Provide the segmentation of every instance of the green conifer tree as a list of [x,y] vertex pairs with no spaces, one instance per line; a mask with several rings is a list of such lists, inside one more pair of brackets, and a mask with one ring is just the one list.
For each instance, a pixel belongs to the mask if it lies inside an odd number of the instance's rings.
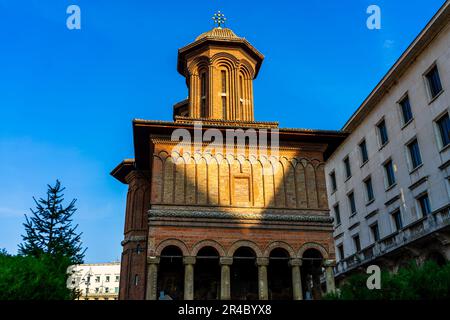
[[19,254],[24,255],[29,255],[38,257],[42,254],[47,254],[53,256],[64,256],[69,258],[73,264],[77,264],[82,263],[86,249],[82,250],[81,233],[77,234],[76,231],[78,225],[72,227],[72,217],[76,210],[75,205],[76,199],[74,199],[65,207],[63,206],[64,198],[63,192],[65,188],[61,187],[61,183],[58,179],[54,186],[48,185],[46,199],[41,197],[38,201],[33,197],[36,204],[36,210],[30,209],[33,214],[29,217],[25,215],[26,222],[24,224],[26,234],[22,235],[23,241],[19,246]]

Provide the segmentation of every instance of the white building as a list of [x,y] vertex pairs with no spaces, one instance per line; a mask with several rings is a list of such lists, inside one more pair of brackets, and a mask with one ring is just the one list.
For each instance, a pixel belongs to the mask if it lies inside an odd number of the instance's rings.
[[336,246],[337,264],[335,271],[338,281],[345,273],[374,263],[394,270],[414,259],[419,262],[430,258],[440,263],[450,259],[450,217],[449,213],[450,195],[450,116],[450,0],[442,7],[342,128],[349,133],[348,137],[329,159],[326,166],[328,200],[335,223],[334,237]]
[[119,261],[114,263],[86,264],[73,265],[69,267],[67,271],[69,275],[67,282],[67,287],[72,290],[76,290],[79,296],[78,300],[118,300],[120,277],[120,265]]

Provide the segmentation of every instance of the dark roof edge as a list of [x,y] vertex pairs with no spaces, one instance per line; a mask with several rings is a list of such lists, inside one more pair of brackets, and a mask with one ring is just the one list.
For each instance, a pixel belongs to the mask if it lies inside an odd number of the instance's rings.
[[115,167],[110,173],[111,177],[112,176],[121,182],[125,184],[127,183],[125,179],[128,174],[135,169],[135,160],[133,159],[125,159]]

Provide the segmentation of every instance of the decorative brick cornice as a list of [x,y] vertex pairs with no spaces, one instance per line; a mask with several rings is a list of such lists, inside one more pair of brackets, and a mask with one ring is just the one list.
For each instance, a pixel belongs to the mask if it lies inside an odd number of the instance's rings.
[[305,222],[322,223],[327,224],[332,223],[332,218],[328,216],[310,215],[298,214],[300,215],[288,214],[276,214],[242,213],[237,213],[213,211],[197,211],[179,210],[157,209],[151,209],[148,211],[149,219],[154,219],[167,217],[168,218],[204,218],[219,219],[242,220],[254,220],[273,221],[296,222]]
[[146,236],[128,236],[130,237],[126,237],[121,243],[122,246],[130,242],[140,242],[148,240]]
[[235,127],[244,128],[246,127],[251,128],[278,128],[278,122],[249,121],[237,120],[216,119],[202,118],[185,117],[179,116],[175,116],[175,123],[182,124],[193,124],[196,122],[201,122],[202,126],[206,127],[211,126]]

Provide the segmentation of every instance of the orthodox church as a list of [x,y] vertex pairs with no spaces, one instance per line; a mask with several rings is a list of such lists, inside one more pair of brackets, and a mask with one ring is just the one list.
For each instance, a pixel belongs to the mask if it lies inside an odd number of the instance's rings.
[[[189,94],[187,99],[173,106],[173,121],[133,120],[134,158],[122,161],[111,173],[118,181],[128,185],[121,270],[119,299],[183,299],[187,300],[218,299],[255,300],[280,299],[284,300],[319,299],[324,292],[334,290],[333,268],[335,261],[332,218],[329,213],[323,163],[347,136],[342,132],[334,131],[280,128],[277,122],[257,122],[254,118],[253,81],[257,78],[264,56],[244,38],[238,36],[230,29],[223,27],[224,17],[220,12],[215,15],[217,27],[198,36],[193,42],[178,50],[177,71],[185,78]],[[279,105],[273,109],[280,111],[287,107]],[[173,139],[182,135],[184,140]]]

